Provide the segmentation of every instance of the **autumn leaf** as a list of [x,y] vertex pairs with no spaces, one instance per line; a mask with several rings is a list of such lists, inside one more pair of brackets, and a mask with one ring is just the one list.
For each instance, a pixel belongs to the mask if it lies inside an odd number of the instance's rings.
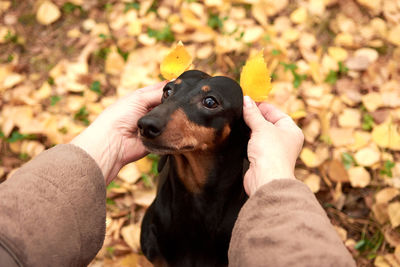
[[189,68],[192,62],[192,58],[181,42],[179,42],[175,47],[175,48],[171,50],[163,60],[160,66],[160,71],[162,75],[165,79],[170,80],[176,78]]
[[265,101],[269,93],[272,88],[270,74],[265,62],[263,54],[263,51],[261,51],[249,59],[244,66],[241,73],[240,78],[240,84],[242,88],[244,95],[250,96],[254,101],[259,102]]

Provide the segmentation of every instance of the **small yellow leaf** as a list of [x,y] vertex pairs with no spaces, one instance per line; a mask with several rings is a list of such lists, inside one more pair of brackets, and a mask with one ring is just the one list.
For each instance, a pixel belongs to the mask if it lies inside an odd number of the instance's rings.
[[397,128],[395,124],[394,124],[389,121],[379,125],[375,126],[372,132],[372,138],[375,143],[380,147],[387,148],[394,150],[400,150],[400,132]]
[[308,186],[313,193],[317,193],[320,189],[320,186],[321,180],[319,176],[315,174],[310,174],[310,175],[306,177],[306,178],[303,182]]
[[174,49],[171,50],[163,60],[161,64],[160,69],[162,75],[165,79],[170,80],[176,78],[189,68],[192,62],[192,58],[181,42],[179,42]]
[[348,52],[344,49],[340,47],[329,47],[328,50],[328,54],[337,61],[344,61],[348,56]]
[[267,98],[268,94],[272,88],[270,74],[263,57],[263,51],[261,51],[253,57],[247,60],[245,65],[242,70],[240,78],[240,84],[242,88],[244,95],[250,96],[254,101],[259,102],[263,101]]
[[151,171],[152,167],[153,161],[146,157],[142,158],[135,162],[135,164],[137,167],[140,173],[147,173]]
[[315,153],[310,149],[306,147],[304,147],[300,155],[300,159],[304,162],[307,167],[312,168],[318,167],[322,162],[322,160],[318,157],[316,153]]

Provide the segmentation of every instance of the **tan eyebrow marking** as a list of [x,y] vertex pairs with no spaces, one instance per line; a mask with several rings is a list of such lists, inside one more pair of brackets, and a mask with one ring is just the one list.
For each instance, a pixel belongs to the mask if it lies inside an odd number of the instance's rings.
[[181,84],[182,82],[182,80],[180,79],[178,79],[173,83],[177,84]]
[[201,90],[205,92],[207,92],[211,89],[210,86],[206,85],[202,86]]

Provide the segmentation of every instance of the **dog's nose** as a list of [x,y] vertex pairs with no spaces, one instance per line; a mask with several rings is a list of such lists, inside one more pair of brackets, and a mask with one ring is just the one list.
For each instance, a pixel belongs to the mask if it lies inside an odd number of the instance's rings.
[[142,136],[149,138],[154,138],[160,135],[162,131],[163,127],[163,123],[159,119],[152,117],[146,116],[141,118],[138,122],[138,127]]

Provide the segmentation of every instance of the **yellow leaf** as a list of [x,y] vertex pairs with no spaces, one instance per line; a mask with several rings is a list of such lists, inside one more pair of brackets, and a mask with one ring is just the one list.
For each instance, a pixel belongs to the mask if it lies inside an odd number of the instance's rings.
[[348,56],[348,52],[344,49],[340,47],[329,47],[328,50],[328,54],[337,61],[344,61]]
[[382,124],[375,126],[372,132],[372,138],[375,143],[379,146],[384,148],[388,148],[394,150],[400,150],[400,132],[395,128],[398,128],[394,124],[390,122],[387,122]]
[[163,60],[161,64],[160,69],[162,75],[165,79],[170,80],[176,78],[189,68],[192,62],[192,58],[181,42],[179,42],[173,50],[171,50]]
[[319,176],[315,174],[310,174],[303,182],[308,186],[313,193],[317,193],[320,189],[320,184],[321,180]]
[[153,161],[146,157],[142,158],[135,162],[135,164],[137,167],[140,173],[149,173],[151,171],[152,167]]
[[300,155],[301,160],[304,162],[307,167],[314,168],[319,166],[322,162],[318,156],[313,151],[306,147],[304,147]]
[[247,60],[245,65],[242,70],[240,78],[240,84],[243,90],[244,95],[250,96],[254,101],[259,102],[263,101],[267,98],[268,94],[272,88],[270,74],[263,57],[263,51],[261,51],[253,57]]

